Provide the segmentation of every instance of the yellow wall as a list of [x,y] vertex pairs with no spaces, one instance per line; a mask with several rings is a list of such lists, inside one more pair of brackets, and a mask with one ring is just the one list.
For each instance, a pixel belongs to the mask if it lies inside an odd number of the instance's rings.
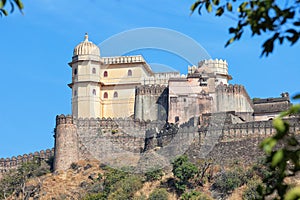
[[[121,64],[107,65],[101,66],[100,78],[101,84],[101,95],[100,95],[102,111],[101,117],[128,117],[134,114],[135,88],[137,86],[142,84],[144,79],[148,78],[151,76],[144,68],[143,63],[137,63],[139,64],[131,63],[126,64]],[[133,76],[128,76],[128,70],[131,70]],[[114,92],[118,92],[118,97],[114,97]],[[104,98],[104,93],[108,93],[108,98]],[[104,77],[104,72],[107,71],[107,77]]]

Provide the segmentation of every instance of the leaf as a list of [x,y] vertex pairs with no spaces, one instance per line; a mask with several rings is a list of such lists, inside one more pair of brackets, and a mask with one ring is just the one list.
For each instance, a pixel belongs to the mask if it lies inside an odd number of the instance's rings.
[[211,3],[207,3],[206,6],[207,13],[208,11],[210,13],[212,10],[212,4]]
[[273,155],[272,160],[272,165],[273,167],[277,166],[280,162],[282,162],[284,155],[284,153],[282,149],[279,150]]
[[279,132],[285,132],[285,126],[283,120],[280,118],[275,118],[273,121],[273,125],[275,129]]
[[271,137],[269,138],[267,138],[262,141],[260,145],[261,149],[262,147],[264,151],[268,154],[270,154],[272,152],[273,148],[277,143],[277,140]]
[[21,0],[14,0],[20,10],[21,10],[25,7],[24,6]]
[[232,4],[228,2],[227,2],[226,6],[228,11],[232,12]]
[[13,3],[10,1],[11,8],[10,12],[13,13],[14,11],[14,7],[15,7]]
[[296,99],[294,100],[299,99],[300,99],[300,94],[298,94],[294,96],[293,99]]
[[224,8],[223,7],[219,7],[216,12],[216,16],[221,16],[224,12]]
[[0,10],[6,17],[8,14],[8,12],[4,9],[0,9]]
[[232,27],[230,28],[229,29],[229,33],[235,33],[236,31],[236,29]]
[[263,50],[261,55],[262,57],[265,53],[267,57],[268,55],[268,54],[272,52],[274,47],[274,42],[273,38],[269,38],[271,39],[266,40],[263,45]]
[[213,0],[213,4],[215,5],[219,5],[220,1],[221,0]]
[[225,47],[226,47],[232,43],[233,41],[234,43],[235,38],[234,37],[230,39],[229,39],[225,45]]
[[295,104],[297,105],[293,105],[289,110],[290,114],[295,114],[300,113],[300,104]]
[[2,0],[0,0],[0,8],[3,8],[4,4]]
[[300,21],[296,21],[298,22],[294,22],[293,25],[298,26],[300,26]]
[[298,187],[295,187],[289,190],[286,194],[284,199],[287,200],[296,200],[300,198],[300,186],[296,186]]
[[198,6],[199,6],[200,2],[199,1],[195,2],[191,7],[190,9],[193,13]]

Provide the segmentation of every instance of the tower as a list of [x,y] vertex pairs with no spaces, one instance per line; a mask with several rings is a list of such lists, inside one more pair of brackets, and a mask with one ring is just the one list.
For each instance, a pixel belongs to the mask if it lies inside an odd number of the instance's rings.
[[102,63],[100,57],[100,49],[93,43],[88,40],[88,34],[85,34],[84,41],[77,45],[74,49],[72,60],[69,64],[72,69],[72,83],[69,84],[69,86],[72,90],[72,114],[74,118],[96,118],[101,116],[100,91],[100,67]]

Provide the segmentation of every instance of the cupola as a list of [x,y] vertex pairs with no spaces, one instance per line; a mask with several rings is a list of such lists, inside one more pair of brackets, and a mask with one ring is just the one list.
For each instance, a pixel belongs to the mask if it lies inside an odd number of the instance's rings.
[[100,50],[98,46],[88,40],[88,35],[86,32],[84,39],[84,41],[79,44],[75,47],[73,52],[73,56],[84,55],[93,55],[100,56]]

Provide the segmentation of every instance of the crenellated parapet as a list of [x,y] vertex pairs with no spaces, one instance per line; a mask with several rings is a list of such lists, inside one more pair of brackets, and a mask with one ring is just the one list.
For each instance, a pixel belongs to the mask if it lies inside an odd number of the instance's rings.
[[57,115],[56,118],[56,126],[60,125],[61,124],[73,124],[73,117],[71,115],[67,115],[61,114],[62,115]]
[[96,127],[104,129],[111,129],[123,128],[128,129],[144,130],[148,128],[158,127],[163,125],[164,123],[165,125],[165,121],[155,120],[155,121],[126,118],[79,118],[77,119],[73,119],[73,123],[78,127],[76,128],[87,127]]
[[136,55],[134,56],[124,56],[108,57],[102,57],[104,65],[105,64],[122,64],[131,63],[129,64],[134,63],[145,63],[145,59],[140,55]]
[[164,85],[144,85],[136,87],[136,95],[160,95],[166,90],[168,90],[168,87]]
[[216,93],[230,94],[234,95],[236,94],[240,94],[244,96],[251,105],[252,105],[252,101],[247,92],[244,86],[243,85],[239,85],[235,84],[236,85],[228,84],[230,85],[225,84],[221,84],[223,83],[219,84],[216,88]]
[[54,149],[46,149],[48,150],[35,151],[37,152],[22,155],[14,156],[10,158],[1,158],[0,161],[0,176],[5,172],[11,170],[9,169],[14,169],[20,166],[24,163],[26,163],[34,160],[35,159],[47,160],[54,156]]

